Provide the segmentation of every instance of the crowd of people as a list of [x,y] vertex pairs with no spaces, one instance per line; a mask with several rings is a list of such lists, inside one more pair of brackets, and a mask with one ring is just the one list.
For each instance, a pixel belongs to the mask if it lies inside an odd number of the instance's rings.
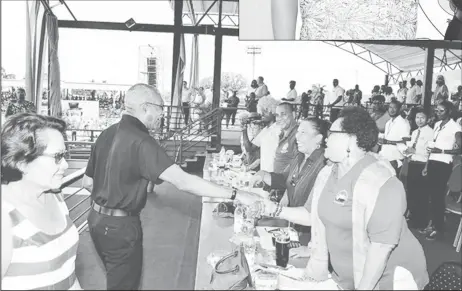
[[[410,105],[393,96],[388,104],[382,90],[371,97],[372,107],[369,111],[361,105],[362,92],[359,87],[346,91],[334,80],[328,121],[315,113],[309,117],[302,104],[300,112],[296,112],[294,104],[298,96],[295,91],[296,81],[289,82],[289,92],[284,100],[277,100],[271,96],[262,76],[253,84],[254,90],[246,102],[250,112],[241,118],[243,158],[248,168],[256,172],[251,185],[268,190],[258,194],[220,186],[187,173],[175,164],[148,131],[159,129],[164,113],[164,101],[156,88],[143,84],[134,85],[126,93],[124,114],[118,122],[103,130],[94,144],[82,184],[91,194],[91,209],[88,220],[91,237],[107,272],[107,289],[135,290],[139,288],[143,260],[142,229],[139,214],[146,204],[148,185],[167,181],[181,190],[200,196],[235,199],[246,205],[262,202],[264,216],[288,221],[301,233],[310,236],[310,243],[293,250],[299,257],[309,257],[305,281],[281,280],[280,289],[304,288],[306,282],[327,282],[342,289],[422,289],[429,281],[425,256],[421,244],[410,230],[415,228],[429,240],[440,240],[445,234],[445,199],[448,181],[460,196],[460,168],[462,153],[462,118],[455,118],[457,111],[454,103],[449,101],[440,77],[434,94],[436,115],[412,103],[413,110],[403,115],[404,107]],[[66,122],[57,118],[39,115],[24,108],[7,118],[1,131],[2,165],[2,286],[7,289],[80,289],[79,281],[75,274],[75,261],[79,236],[71,220],[62,195],[51,191],[60,187],[67,167],[65,137]],[[313,87],[301,100],[324,99],[323,90]],[[211,101],[200,87],[198,108],[209,108]],[[235,93],[228,100],[231,110],[238,106],[237,97]],[[185,82],[183,94],[193,96]],[[38,280],[23,280],[29,275],[37,275]],[[404,83],[398,95],[403,97]],[[233,122],[232,110],[227,120]],[[188,106],[197,102],[189,98]]]

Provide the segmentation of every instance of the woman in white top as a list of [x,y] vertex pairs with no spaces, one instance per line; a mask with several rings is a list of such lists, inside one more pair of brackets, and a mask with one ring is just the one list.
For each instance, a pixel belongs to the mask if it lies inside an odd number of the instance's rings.
[[300,40],[311,40],[320,39],[324,40],[393,39],[416,39],[418,0],[412,0],[288,0],[272,0],[271,10],[274,40],[294,40],[298,10],[299,4],[301,14],[302,24],[300,35]]
[[439,121],[434,125],[434,132],[433,141],[428,144],[427,150],[429,154],[429,160],[427,166],[422,172],[428,176],[428,190],[430,191],[431,199],[430,217],[433,225],[426,229],[425,233],[428,240],[433,240],[442,236],[444,231],[445,198],[447,185],[452,169],[453,155],[457,155],[461,150],[454,149],[456,143],[455,134],[462,129],[450,116],[453,108],[452,102],[444,101],[437,106],[436,113]]
[[1,135],[2,161],[1,165],[2,177],[2,227],[1,231],[2,237],[2,289],[11,290],[41,289],[46,290],[76,290],[81,289],[79,282],[75,274],[75,262],[79,237],[78,231],[69,217],[68,209],[61,194],[49,193],[48,190],[60,188],[65,171],[68,165],[64,158],[66,150],[64,142],[65,122],[56,118],[29,113],[25,113],[11,116],[4,124]]
[[409,163],[407,177],[407,197],[408,209],[411,214],[409,223],[413,228],[424,229],[428,226],[429,221],[428,214],[429,195],[427,177],[423,176],[422,172],[427,162],[428,158],[427,147],[429,142],[433,141],[433,130],[428,124],[428,113],[422,108],[416,109],[415,120],[418,128],[412,132],[411,139],[403,149],[403,154],[409,159]]

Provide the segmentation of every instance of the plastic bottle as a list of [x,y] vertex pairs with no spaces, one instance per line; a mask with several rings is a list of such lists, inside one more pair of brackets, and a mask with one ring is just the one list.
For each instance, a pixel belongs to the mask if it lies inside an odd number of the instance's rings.
[[219,154],[220,156],[220,164],[223,164],[223,166],[226,162],[226,151],[224,146],[222,146]]
[[235,207],[234,216],[234,234],[240,234],[242,231],[243,226],[244,222],[244,210],[243,205],[239,204],[241,203],[236,203]]

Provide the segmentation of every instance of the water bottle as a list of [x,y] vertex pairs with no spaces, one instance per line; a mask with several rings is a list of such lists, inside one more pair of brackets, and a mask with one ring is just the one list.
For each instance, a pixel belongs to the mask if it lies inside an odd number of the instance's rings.
[[219,160],[220,159],[219,161],[220,165],[225,165],[226,163],[226,151],[224,146],[222,146],[220,151],[219,158],[220,156]]
[[244,222],[244,209],[242,204],[238,203],[237,202],[235,206],[234,217],[234,234],[240,234],[242,231],[243,226]]

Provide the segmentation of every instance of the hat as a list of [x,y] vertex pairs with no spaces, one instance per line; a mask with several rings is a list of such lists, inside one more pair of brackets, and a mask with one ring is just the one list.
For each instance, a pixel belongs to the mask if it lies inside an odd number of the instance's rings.
[[68,105],[69,105],[69,109],[81,109],[79,106],[79,102],[69,102]]

